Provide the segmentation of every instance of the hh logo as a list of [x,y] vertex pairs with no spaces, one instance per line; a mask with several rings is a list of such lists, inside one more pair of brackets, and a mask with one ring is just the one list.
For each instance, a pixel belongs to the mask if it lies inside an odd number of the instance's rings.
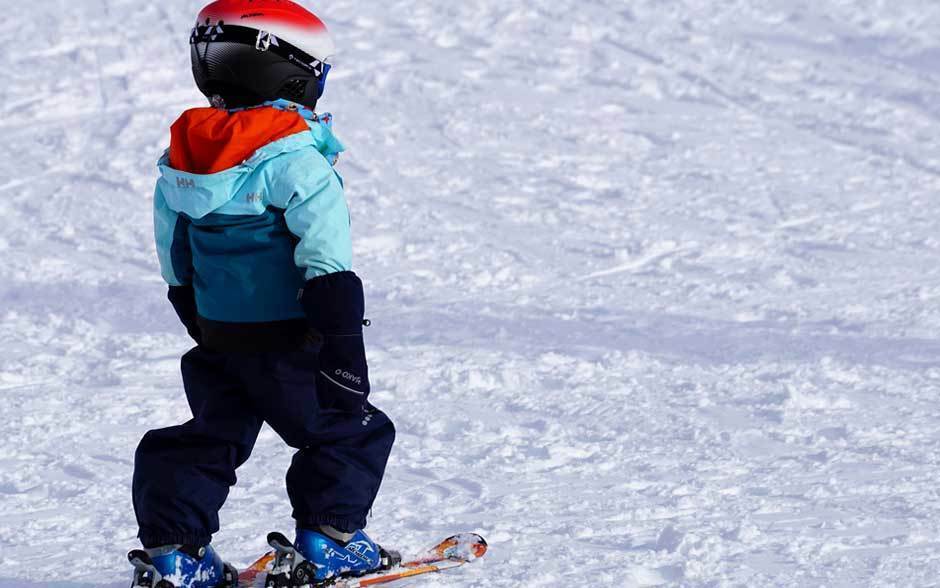
[[196,185],[195,180],[181,177],[177,177],[177,184],[178,188],[187,189],[195,189]]
[[263,193],[249,193],[246,197],[248,203],[258,203],[262,202],[263,198]]

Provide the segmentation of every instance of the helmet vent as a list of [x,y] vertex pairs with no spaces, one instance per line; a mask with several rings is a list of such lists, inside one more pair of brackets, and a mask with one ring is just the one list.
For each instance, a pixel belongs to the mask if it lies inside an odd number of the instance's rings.
[[287,82],[283,85],[278,93],[278,97],[286,99],[293,102],[302,102],[306,94],[307,80],[301,79],[294,79]]

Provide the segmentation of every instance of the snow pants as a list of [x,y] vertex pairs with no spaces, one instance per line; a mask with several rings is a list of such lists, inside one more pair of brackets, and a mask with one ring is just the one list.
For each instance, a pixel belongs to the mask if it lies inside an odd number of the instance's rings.
[[300,350],[284,353],[218,353],[197,346],[181,359],[184,388],[194,418],[182,425],[147,432],[136,451],[133,485],[133,498],[141,542],[147,548],[171,544],[206,545],[220,528],[218,514],[236,480],[235,470],[248,459],[264,421],[291,447],[298,449],[287,473],[287,489],[298,528],[327,524],[347,533],[365,527],[367,515],[377,495],[396,432],[390,418],[370,404],[365,395],[346,393],[335,387],[317,386],[319,346],[310,344]]

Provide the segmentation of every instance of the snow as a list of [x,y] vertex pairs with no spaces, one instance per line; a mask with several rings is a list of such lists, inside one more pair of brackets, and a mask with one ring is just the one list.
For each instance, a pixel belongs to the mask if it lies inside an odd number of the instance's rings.
[[[940,340],[940,216],[933,205],[940,186],[940,4],[926,0],[703,0],[333,1],[318,6],[341,46],[325,103],[350,151],[340,160],[354,219],[357,270],[366,281],[374,400],[395,419],[400,434],[369,531],[383,543],[414,552],[455,531],[478,531],[492,544],[485,559],[417,586],[925,586],[940,576]],[[0,0],[0,255],[0,587],[123,588],[131,575],[123,553],[137,544],[129,488],[135,444],[145,431],[187,419],[177,362],[189,343],[165,299],[152,243],[150,193],[170,122],[185,108],[203,103],[189,77],[187,40],[200,1],[66,0],[23,3]],[[283,478],[291,452],[267,429],[224,509],[216,546],[227,559],[244,566],[261,552],[268,530],[292,530]]]

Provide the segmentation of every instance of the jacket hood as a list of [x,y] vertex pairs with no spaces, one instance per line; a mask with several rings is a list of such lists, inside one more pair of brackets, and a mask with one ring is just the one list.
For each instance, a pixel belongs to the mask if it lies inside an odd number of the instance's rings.
[[281,154],[313,146],[332,163],[344,148],[331,129],[332,118],[327,114],[320,117],[303,110],[310,118],[295,110],[272,105],[233,112],[212,108],[199,108],[186,111],[172,126],[170,147],[158,163],[161,177],[158,181],[170,208],[194,218],[202,218],[223,206],[234,198],[256,167]]

